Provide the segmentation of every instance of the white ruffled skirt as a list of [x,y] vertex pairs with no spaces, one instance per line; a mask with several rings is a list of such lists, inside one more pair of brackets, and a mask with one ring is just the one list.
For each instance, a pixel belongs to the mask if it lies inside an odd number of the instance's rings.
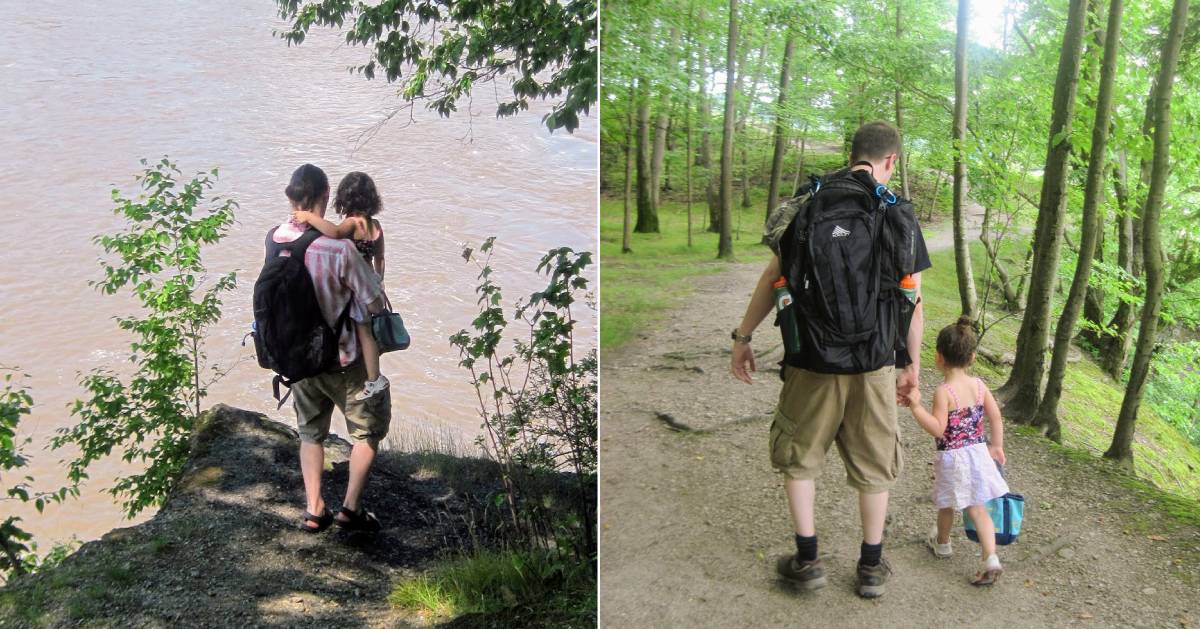
[[935,452],[933,498],[936,508],[952,508],[960,510],[972,505],[979,505],[1008,493],[1009,489],[994,461],[990,456],[985,442],[960,448]]

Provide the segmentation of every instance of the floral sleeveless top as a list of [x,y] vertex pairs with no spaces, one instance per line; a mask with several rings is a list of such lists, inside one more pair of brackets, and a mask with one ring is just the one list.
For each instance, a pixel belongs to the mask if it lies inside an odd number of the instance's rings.
[[963,407],[959,402],[953,388],[946,384],[942,385],[950,396],[954,404],[954,408],[948,413],[948,420],[946,428],[942,436],[935,439],[937,451],[957,449],[980,443],[986,443],[983,430],[984,410],[983,406],[984,388],[983,381],[976,377],[977,387],[975,405],[968,407]]

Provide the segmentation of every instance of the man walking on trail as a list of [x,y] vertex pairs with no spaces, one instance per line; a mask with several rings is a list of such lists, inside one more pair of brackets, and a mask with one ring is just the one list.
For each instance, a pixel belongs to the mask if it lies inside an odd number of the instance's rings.
[[[779,559],[779,574],[807,589],[822,588],[827,581],[818,555],[814,512],[815,484],[828,448],[835,440],[845,465],[848,484],[858,491],[863,536],[857,570],[857,594],[868,599],[881,596],[891,567],[882,559],[882,541],[890,489],[903,467],[896,408],[918,384],[923,317],[919,297],[919,272],[931,267],[926,247],[913,217],[908,219],[908,263],[898,263],[894,250],[879,246],[880,236],[860,237],[847,219],[846,198],[872,206],[850,211],[865,216],[892,217],[893,207],[911,217],[911,206],[897,200],[882,186],[891,178],[900,148],[899,133],[888,123],[874,122],[861,126],[853,136],[849,169],[827,175],[807,203],[816,210],[799,212],[814,222],[800,229],[794,219],[779,248],[759,279],[741,324],[733,330],[732,375],[749,385],[755,365],[750,336],[776,304],[772,293],[783,276],[798,306],[804,297],[789,274],[795,267],[795,251],[805,250],[805,264],[818,267],[826,253],[816,247],[823,237],[832,249],[852,243],[856,250],[841,250],[836,263],[846,260],[846,267],[810,269],[815,291],[838,292],[831,296],[818,296],[824,303],[799,319],[796,352],[787,354],[781,375],[784,381],[770,435],[770,454],[773,467],[784,475],[784,485],[795,534],[797,553]],[[862,309],[862,294],[872,296],[863,332],[850,339],[827,333],[849,325],[836,320],[827,324],[811,321],[825,311],[825,318],[858,320],[858,316],[844,316],[850,307]],[[901,316],[893,310],[899,277],[908,272],[916,282],[916,297],[909,293],[911,321],[906,336]],[[872,293],[868,281],[851,284],[848,292],[838,283],[867,267],[850,261],[855,254],[876,264]],[[788,247],[799,229],[807,230],[797,246]],[[809,287],[808,274],[800,285]],[[897,369],[897,360],[908,365]]]
[[[382,289],[379,279],[357,251],[352,240],[323,237],[310,227],[288,220],[272,230],[267,239],[268,260],[292,243],[308,245],[301,248],[305,267],[310,275],[321,315],[337,336],[338,354],[335,367],[321,374],[301,379],[291,386],[300,439],[300,461],[306,496],[306,509],[301,528],[309,532],[321,532],[334,523],[348,530],[376,531],[381,528],[378,519],[361,505],[361,496],[380,441],[387,435],[391,417],[390,388],[363,400],[358,395],[366,381],[364,364],[359,354],[356,332],[346,319],[370,322],[369,314],[382,310]],[[324,465],[323,442],[328,435],[334,406],[343,412],[353,445],[350,458],[348,485],[342,507],[336,517],[326,506],[321,494],[321,477]],[[323,217],[329,201],[329,183],[324,171],[306,163],[295,171],[286,192],[294,210],[306,210]]]

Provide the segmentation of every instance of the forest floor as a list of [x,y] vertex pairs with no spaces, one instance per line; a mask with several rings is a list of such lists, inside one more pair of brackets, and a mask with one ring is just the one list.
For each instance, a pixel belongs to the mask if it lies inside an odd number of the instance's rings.
[[[115,530],[83,546],[57,566],[17,579],[0,590],[0,627],[68,626],[109,627],[257,627],[261,626],[418,627],[433,625],[462,628],[518,625],[543,627],[592,626],[596,620],[541,610],[531,619],[520,605],[495,613],[437,617],[391,605],[389,598],[396,583],[429,574],[431,566],[461,553],[468,540],[483,536],[473,512],[498,489],[498,466],[491,461],[432,453],[380,452],[362,501],[384,524],[376,534],[346,532],[334,527],[315,535],[299,530],[303,492],[298,461],[298,439],[294,430],[258,414],[218,405],[197,433],[188,465],[164,506],[146,523]],[[327,500],[344,495],[348,473],[349,443],[334,436],[327,440],[323,493]]]
[[[732,627],[782,625],[849,627],[886,626],[1006,627],[1067,626],[1200,627],[1200,529],[1166,514],[1161,495],[1134,491],[1108,463],[1086,456],[1070,456],[1029,431],[1009,430],[1006,435],[1007,475],[1013,491],[1026,495],[1026,525],[1017,544],[999,549],[1007,572],[995,587],[979,590],[966,582],[978,567],[978,546],[965,539],[959,520],[952,536],[954,557],[935,559],[922,543],[936,515],[930,496],[934,444],[904,409],[899,409],[905,467],[891,495],[884,554],[894,570],[884,597],[869,602],[854,595],[854,569],[861,540],[855,493],[845,484],[843,463],[831,448],[817,488],[817,531],[830,585],[816,592],[796,592],[774,575],[775,558],[795,551],[782,487],[767,458],[767,435],[779,389],[779,345],[769,325],[760,326],[755,385],[739,383],[729,375],[728,330],[740,319],[761,270],[761,262],[731,265],[722,273],[697,276],[684,304],[616,350],[603,352],[601,367],[601,506],[600,618],[602,627]],[[928,231],[930,250],[949,246],[949,222]],[[941,376],[923,367],[920,387],[928,400]],[[932,343],[936,322],[926,322],[925,345]]]

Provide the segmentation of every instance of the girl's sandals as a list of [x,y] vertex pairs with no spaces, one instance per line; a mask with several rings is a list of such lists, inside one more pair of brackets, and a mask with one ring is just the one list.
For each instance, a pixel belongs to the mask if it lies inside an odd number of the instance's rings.
[[992,585],[996,582],[1003,572],[1003,569],[986,569],[977,573],[971,583],[972,585],[979,586],[988,586]]
[[352,510],[344,506],[340,510],[340,514],[345,516],[346,520],[338,519],[333,520],[340,528],[350,531],[376,532],[382,529],[381,524],[375,516],[362,507],[357,511]]
[[[299,527],[307,533],[318,533],[324,531],[335,521],[334,514],[326,508],[321,515],[317,516],[306,511],[303,516],[302,524]],[[315,523],[317,526],[309,526],[309,522]]]
[[984,563],[983,569],[976,574],[971,584],[977,586],[990,586],[996,582],[1003,572],[1003,569],[997,556],[993,554],[987,558]]

